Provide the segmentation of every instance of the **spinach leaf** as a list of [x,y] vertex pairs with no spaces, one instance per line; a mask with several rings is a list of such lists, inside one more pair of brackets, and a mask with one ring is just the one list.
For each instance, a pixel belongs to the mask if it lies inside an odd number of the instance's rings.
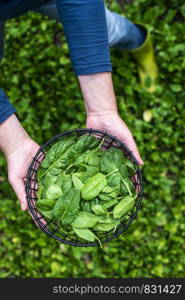
[[98,167],[99,169],[99,157],[98,153],[97,153],[93,151],[89,151],[86,156],[85,159],[85,163],[89,166]]
[[84,184],[88,178],[93,176],[99,172],[99,168],[97,167],[88,167],[86,171],[80,178],[81,179]]
[[103,208],[106,209],[107,209],[113,206],[118,203],[118,200],[116,199],[112,199],[114,200],[111,200],[102,204]]
[[88,149],[93,149],[97,150],[98,148],[95,147],[99,146],[99,139],[92,135],[91,135],[89,139],[89,142]]
[[116,220],[110,217],[105,217],[107,218],[102,218],[94,228],[95,230],[100,231],[109,231],[113,229],[117,229],[116,228],[120,223],[120,221],[118,220]]
[[96,237],[94,233],[90,230],[86,228],[82,229],[83,228],[77,228],[73,227],[74,232],[81,238],[88,241],[93,242],[95,241]]
[[74,147],[74,151],[82,153],[80,152],[82,152],[86,150],[95,148],[99,143],[98,139],[95,139],[97,138],[91,135],[83,135],[79,137],[77,142],[75,143]]
[[90,200],[96,197],[103,189],[107,184],[107,181],[105,176],[101,173],[97,173],[97,174],[90,178],[88,178],[83,187],[81,191],[81,193],[82,199],[86,200]]
[[68,167],[67,169],[71,168],[72,166],[81,167],[79,166],[84,166],[85,160],[87,155],[86,151],[85,153],[81,153],[80,156],[79,154],[73,164]]
[[101,248],[102,248],[102,245],[100,240],[99,239],[90,229],[86,228],[85,229],[77,228],[73,227],[74,232],[81,238],[85,240],[93,242],[97,239],[99,243]]
[[90,207],[92,211],[92,207],[95,205],[99,204],[99,200],[97,196],[96,198],[89,201],[84,201],[90,204]]
[[99,218],[99,217],[91,213],[87,212],[80,212],[77,217],[73,222],[71,225],[76,228],[90,228],[94,227],[94,225],[98,222]]
[[126,214],[133,208],[135,200],[135,198],[130,196],[131,195],[129,195],[125,197],[114,207],[113,212],[113,217],[116,219],[120,218]]
[[67,224],[71,224],[75,218],[78,212],[80,203],[80,191],[75,188],[72,188],[71,191],[70,200],[62,216],[62,222],[64,225]]
[[108,212],[106,210],[103,206],[104,205],[97,204],[93,206],[92,207],[92,211],[97,215],[107,215]]
[[51,210],[48,211],[43,209],[39,209],[40,213],[45,217],[50,220],[53,218],[53,211]]
[[52,184],[46,189],[45,194],[45,198],[48,199],[56,199],[60,197],[63,193],[63,192],[60,186],[56,184]]
[[57,177],[49,173],[42,178],[42,182],[45,187],[45,188],[50,186],[52,184],[56,182],[57,178]]
[[54,199],[39,199],[41,200],[37,200],[36,203],[36,207],[39,209],[48,210],[52,210],[54,205],[55,205],[56,200]]
[[86,202],[81,201],[81,210],[87,212],[91,212],[90,201],[86,201]]
[[105,188],[103,190],[104,193],[111,194],[113,192],[121,190],[120,189],[120,185],[116,186],[112,186],[112,187],[107,185],[106,187],[105,185]]
[[78,177],[74,174],[72,174],[72,179],[73,185],[74,185],[76,189],[81,190],[82,189],[84,185],[79,178],[80,177]]
[[[55,151],[53,151],[48,155],[46,157],[42,162],[41,165],[42,167],[46,165],[48,166],[46,170],[41,176],[42,177],[45,175],[52,169],[52,175],[58,175],[62,168],[63,170],[74,158],[72,151],[73,146],[73,142],[71,141],[67,141],[69,142],[65,142],[61,147],[55,148]],[[46,164],[44,164],[44,162],[46,159],[47,158]],[[52,149],[51,147],[50,151]],[[49,167],[48,165],[49,163]]]
[[73,141],[70,139],[64,139],[60,141],[59,141],[52,146],[48,151],[47,154],[44,159],[41,163],[41,167],[43,168],[50,169],[52,164],[61,156],[63,155],[68,148],[69,146],[73,145]]
[[124,179],[128,177],[129,175],[127,168],[128,167],[124,164],[122,162],[119,168],[119,172],[121,175],[123,179],[124,177]]
[[72,181],[70,176],[68,176],[62,175],[58,177],[56,183],[57,184],[61,187],[64,193],[68,192],[72,186]]
[[[100,171],[106,174],[111,172],[112,171],[117,170],[117,173],[120,177],[123,183],[128,191],[129,195],[133,196],[132,195],[132,193],[127,183],[124,178],[126,175],[126,169],[123,170],[123,167],[121,165],[123,158],[123,154],[121,150],[116,148],[111,148],[107,150],[103,152],[103,153],[100,160]],[[123,177],[120,172],[120,171],[123,172]]]
[[37,180],[40,181],[42,177],[42,175],[45,170],[45,169],[40,166],[42,165],[40,165],[37,171]]
[[108,201],[113,199],[114,198],[110,195],[106,193],[102,193],[104,192],[101,193],[98,195],[99,199],[103,200],[104,201]]
[[108,177],[107,182],[108,180],[108,185],[112,187],[119,186],[121,182],[121,178],[120,177],[117,173],[117,172],[112,174]]
[[58,221],[60,223],[65,210],[68,206],[70,201],[71,193],[70,189],[69,191],[68,191],[59,198],[56,202],[53,208],[53,215],[56,221]]
[[126,178],[124,179],[124,183],[122,182],[120,186],[120,193],[123,195],[127,195],[128,193],[128,187],[129,189],[132,195],[133,194],[135,193],[135,188],[133,182],[130,180],[132,179]]
[[42,198],[42,194],[44,190],[44,185],[39,183],[38,184],[38,190],[36,191],[36,195],[38,200]]
[[136,171],[134,164],[129,160],[127,160],[124,162],[127,167],[128,172],[130,177],[134,175]]
[[123,156],[123,154],[121,150],[115,148],[111,148],[107,150],[102,152],[102,154],[100,158],[100,171],[103,173],[107,174],[119,168],[120,167]]

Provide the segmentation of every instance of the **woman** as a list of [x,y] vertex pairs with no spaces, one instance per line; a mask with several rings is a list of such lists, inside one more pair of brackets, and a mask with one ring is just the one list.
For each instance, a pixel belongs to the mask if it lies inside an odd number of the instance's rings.
[[[109,46],[111,46],[131,52],[138,65],[140,80],[143,87],[147,77],[151,78],[151,85],[149,91],[153,92],[155,89],[155,80],[157,76],[157,68],[154,58],[153,50],[149,34],[143,25],[138,25],[134,24],[122,16],[110,11],[105,5],[103,0],[53,0],[49,1],[43,0],[0,0],[0,55],[3,56],[3,30],[6,20],[19,16],[29,11],[35,11],[43,14],[62,23],[69,48],[72,65],[74,71],[78,78],[83,96],[87,115],[87,119],[86,124],[87,128],[92,128],[106,131],[116,136],[128,146],[135,156],[139,164],[143,164],[132,135],[127,126],[119,115],[112,80],[112,69]],[[39,145],[31,139],[25,130],[21,125],[15,114],[16,111],[9,101],[5,93],[0,88],[0,149],[4,154],[7,160],[8,166],[8,178],[21,204],[22,211],[27,209],[27,204],[25,192],[24,181],[28,167],[33,157],[39,148]]]

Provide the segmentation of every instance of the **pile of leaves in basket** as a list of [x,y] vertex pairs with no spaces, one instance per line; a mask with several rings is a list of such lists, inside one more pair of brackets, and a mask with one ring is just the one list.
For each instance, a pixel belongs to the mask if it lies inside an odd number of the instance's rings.
[[75,136],[70,136],[59,141],[52,146],[47,153],[38,170],[38,186],[36,206],[45,218],[52,219],[60,225],[63,232],[73,237],[78,236],[80,239],[92,242],[98,240],[101,246],[98,234],[103,232],[112,230],[115,231],[118,225],[127,217],[128,212],[132,210],[137,196],[134,185],[131,178],[134,174],[135,169],[132,163],[124,155],[122,150],[112,146],[105,150],[102,146],[104,139],[101,141],[92,135],[83,135],[78,138]]

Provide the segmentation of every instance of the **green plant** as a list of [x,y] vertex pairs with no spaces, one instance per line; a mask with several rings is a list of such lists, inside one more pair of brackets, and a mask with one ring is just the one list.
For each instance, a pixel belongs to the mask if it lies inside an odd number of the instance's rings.
[[[183,166],[184,160],[184,138],[185,126],[184,117],[185,113],[184,102],[185,97],[184,84],[184,73],[185,63],[184,50],[185,36],[181,33],[185,31],[184,16],[184,1],[168,0],[163,1],[149,0],[118,1],[108,0],[110,9],[122,14],[134,22],[141,22],[147,25],[153,38],[157,61],[160,69],[159,88],[153,96],[140,89],[137,76],[137,68],[131,57],[123,51],[111,48],[111,57],[113,68],[113,78],[116,96],[120,115],[132,131],[144,161],[144,191],[145,195],[142,207],[137,219],[127,231],[103,247],[76,248],[62,245],[54,240],[49,238],[41,231],[37,229],[28,214],[20,211],[20,206],[12,189],[8,182],[6,161],[0,152],[0,277],[43,277],[74,278],[83,277],[88,278],[97,277],[132,278],[141,277],[152,278],[161,277],[174,278],[185,277],[184,246],[185,174]],[[18,18],[9,20],[6,24],[5,39],[5,55],[0,64],[0,85],[4,90],[17,110],[17,114],[21,122],[32,138],[41,145],[57,133],[72,129],[85,127],[85,114],[82,96],[75,76],[72,70],[70,62],[67,43],[61,25],[52,20],[37,13],[29,13]],[[92,166],[86,172],[87,177],[95,175],[99,170]],[[150,121],[145,118],[146,112],[150,112]],[[107,177],[108,184],[111,177],[117,177],[115,173]],[[115,200],[104,201],[107,205]],[[90,206],[90,201],[86,201],[86,207]]]

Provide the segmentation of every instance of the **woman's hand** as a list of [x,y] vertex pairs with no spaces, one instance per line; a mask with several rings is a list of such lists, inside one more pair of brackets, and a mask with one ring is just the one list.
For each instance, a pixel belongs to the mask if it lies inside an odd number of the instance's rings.
[[28,208],[25,190],[25,181],[28,169],[29,166],[32,160],[39,148],[40,148],[38,144],[31,139],[30,138],[24,140],[21,147],[20,146],[16,148],[6,156],[8,167],[8,178],[10,183],[16,194],[19,201],[20,201],[21,207],[22,210],[26,210]]
[[120,117],[118,111],[117,105],[112,79],[112,72],[103,72],[101,73],[97,73],[95,74],[78,76],[79,81],[83,96],[84,100],[87,117],[86,127],[106,131],[111,134],[115,136],[126,144],[126,145],[133,153],[139,164],[142,165],[143,163],[132,135],[126,124],[124,122]]
[[28,168],[33,158],[40,147],[37,143],[32,140],[28,134],[24,129],[15,114],[12,114],[9,118],[0,125],[0,149],[4,154],[6,158],[8,166],[8,177],[9,181],[17,196],[20,202],[22,210],[27,210],[27,203],[25,191],[25,183],[24,183]]
[[133,138],[132,134],[125,123],[124,122],[120,117],[118,113],[112,113],[106,114],[101,113],[97,114],[90,114],[87,116],[86,127],[100,130],[105,131],[110,134],[117,137],[119,139],[124,143],[125,143],[128,148],[132,151],[139,164],[142,165],[143,163],[135,142]]

